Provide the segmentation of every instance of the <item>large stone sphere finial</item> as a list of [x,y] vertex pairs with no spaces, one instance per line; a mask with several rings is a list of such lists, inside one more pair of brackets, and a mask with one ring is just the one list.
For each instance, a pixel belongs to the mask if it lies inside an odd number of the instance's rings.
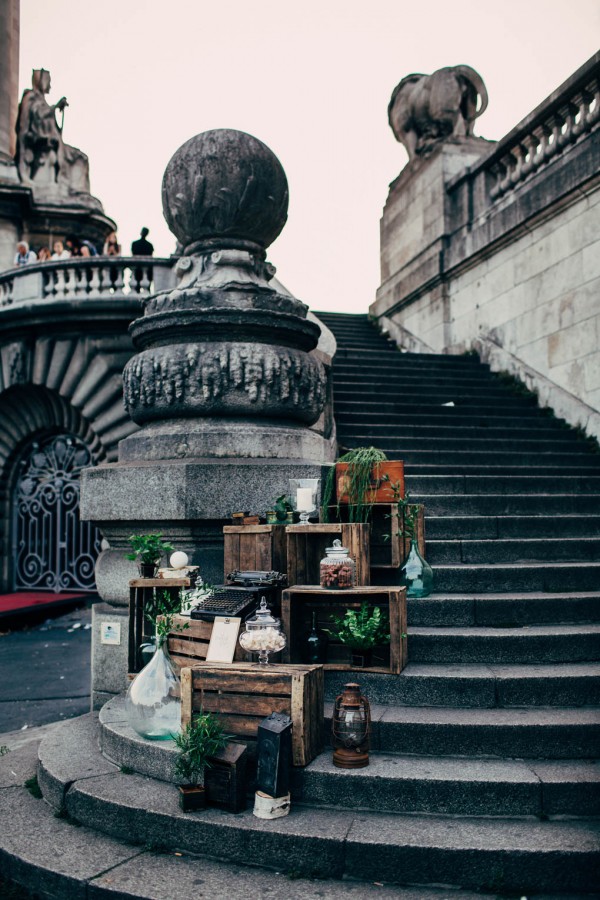
[[231,129],[216,129],[193,136],[177,150],[166,167],[162,187],[163,213],[170,229],[188,253],[208,242],[247,241],[266,249],[280,233],[287,219],[288,187],[285,172],[277,157],[265,144],[249,134]]

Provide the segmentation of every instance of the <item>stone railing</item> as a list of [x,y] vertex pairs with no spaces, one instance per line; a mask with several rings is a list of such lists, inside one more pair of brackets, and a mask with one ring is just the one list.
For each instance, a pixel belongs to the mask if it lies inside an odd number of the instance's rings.
[[[600,122],[600,54],[599,52],[500,141],[491,152],[469,170],[468,178],[484,176],[489,197],[493,202],[502,197],[581,139]],[[473,194],[476,205],[478,191],[474,189]]]
[[37,301],[41,303],[64,300],[118,299],[131,300],[174,285],[173,259],[138,257],[92,257],[42,262],[11,269],[0,274],[0,309]]

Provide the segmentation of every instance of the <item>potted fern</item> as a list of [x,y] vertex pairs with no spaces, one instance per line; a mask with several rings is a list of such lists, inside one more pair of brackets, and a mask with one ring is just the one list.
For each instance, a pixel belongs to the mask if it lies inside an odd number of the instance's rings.
[[179,751],[175,766],[175,776],[179,781],[179,800],[181,809],[186,812],[205,808],[206,803],[204,783],[204,769],[211,766],[209,759],[225,747],[229,736],[225,735],[218,719],[212,713],[201,711],[173,738]]
[[400,461],[390,461],[384,452],[374,447],[361,447],[350,450],[340,457],[329,472],[324,487],[322,513],[323,521],[329,521],[329,507],[335,490],[336,495],[337,515],[339,520],[342,505],[347,506],[347,520],[351,522],[369,522],[372,506],[376,503],[393,503],[392,483],[404,485],[404,463]]
[[328,633],[343,644],[351,651],[351,666],[362,668],[369,668],[372,664],[373,649],[389,644],[391,639],[388,615],[379,606],[371,607],[364,601],[359,610],[347,609],[343,617],[332,616],[333,629],[327,629]]
[[164,554],[168,554],[173,552],[174,548],[169,542],[162,541],[162,533],[151,533],[153,534],[130,535],[128,539],[133,551],[127,554],[127,559],[138,562],[138,566],[141,578],[152,578],[156,576],[159,564]]

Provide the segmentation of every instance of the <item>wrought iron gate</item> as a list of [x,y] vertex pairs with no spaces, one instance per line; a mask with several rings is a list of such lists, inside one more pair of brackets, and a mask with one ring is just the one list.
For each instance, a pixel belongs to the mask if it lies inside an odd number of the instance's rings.
[[67,435],[60,435],[32,444],[23,460],[13,496],[13,542],[15,573],[15,590],[38,589],[61,591],[93,591],[95,587],[94,572],[95,562],[100,550],[101,535],[96,527],[79,519],[79,477],[82,469],[92,464],[90,452],[80,439]]

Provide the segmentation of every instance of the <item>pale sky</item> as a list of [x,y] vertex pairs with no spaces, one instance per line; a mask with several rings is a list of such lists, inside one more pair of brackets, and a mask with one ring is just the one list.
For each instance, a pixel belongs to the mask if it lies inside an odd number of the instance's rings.
[[192,135],[213,128],[234,128],[254,134],[277,154],[286,172],[290,189],[288,224],[267,253],[281,281],[314,310],[366,312],[379,283],[379,221],[389,186],[408,157],[387,125],[387,105],[394,86],[411,71],[429,73],[445,65],[468,64],[482,75],[489,93],[489,108],[474,126],[477,135],[498,140],[577,69],[600,46],[600,3],[596,0],[430,0],[426,3],[403,0],[218,0],[123,0],[111,3],[75,3],[71,0],[21,0],[20,93],[29,86],[32,68],[49,68],[52,78],[51,104],[65,94],[70,104],[65,113],[64,139],[89,155],[92,189],[119,227],[119,237],[126,250],[146,224],[157,255],[170,255],[175,243],[162,217],[160,190],[164,167],[177,148]]

